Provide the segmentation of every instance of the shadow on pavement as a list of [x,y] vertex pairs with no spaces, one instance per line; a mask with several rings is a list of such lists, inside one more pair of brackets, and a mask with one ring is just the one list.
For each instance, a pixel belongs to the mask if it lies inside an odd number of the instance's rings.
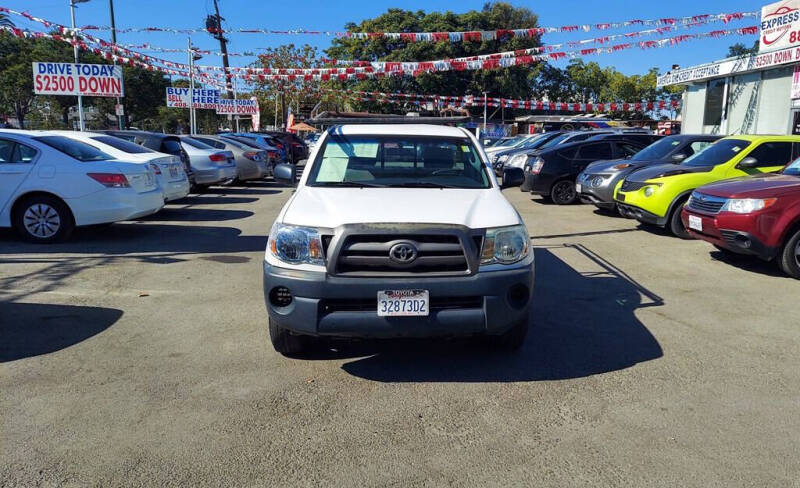
[[[352,343],[333,343],[338,349],[320,353],[319,359],[359,358],[342,366],[345,371],[355,376],[380,382],[499,382],[553,380],[577,378],[619,370],[661,357],[663,353],[657,341],[635,315],[636,309],[663,305],[662,299],[640,285],[620,270],[582,246],[567,245],[536,248],[536,281],[531,316],[531,328],[524,347],[515,353],[490,352],[476,340],[397,341]],[[584,263],[580,272],[556,255],[553,251]]]
[[715,249],[709,253],[712,259],[725,263],[745,271],[750,272],[757,273],[772,277],[776,277],[789,279],[791,278],[780,270],[776,261],[764,261],[754,256],[740,255],[732,253],[724,253]]
[[83,341],[105,330],[119,320],[123,313],[121,310],[97,307],[26,303],[18,303],[0,302],[0,362],[7,362],[54,352],[66,348]]
[[188,208],[172,207],[166,207],[157,213],[140,219],[138,221],[164,221],[187,222],[218,221],[228,221],[242,219],[255,215],[252,211],[238,210]]
[[210,188],[202,193],[204,195],[267,195],[278,194],[282,191],[275,189],[268,189],[264,187],[258,186],[249,187],[249,184],[248,187],[218,187]]
[[46,254],[59,253],[97,253],[111,256],[159,252],[169,256],[190,253],[228,253],[262,251],[266,248],[267,237],[258,235],[241,235],[241,229],[230,227],[160,224],[144,222],[123,222],[101,227],[80,227],[76,229],[72,239],[64,243],[40,245],[23,242],[11,233],[0,233],[0,263],[4,262],[1,254],[27,252]]
[[258,201],[258,198],[252,197],[230,197],[199,194],[193,194],[178,200],[168,202],[166,208],[172,205],[212,205],[243,204],[252,203]]

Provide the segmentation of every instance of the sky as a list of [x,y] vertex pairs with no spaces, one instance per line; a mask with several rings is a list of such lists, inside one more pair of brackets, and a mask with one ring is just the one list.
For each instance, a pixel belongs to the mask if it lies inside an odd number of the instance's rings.
[[[480,9],[485,0],[306,0],[302,2],[250,0],[217,0],[228,27],[255,28],[282,30],[298,29],[343,31],[345,24],[380,15],[390,8],[396,8],[463,12]],[[538,14],[540,26],[582,25],[638,19],[649,19],[760,10],[762,3],[751,0],[683,0],[661,1],[637,0],[547,0],[509,0],[513,5],[528,8]],[[588,56],[584,60],[597,62],[602,66],[612,66],[625,74],[642,74],[652,67],[659,67],[663,73],[675,64],[685,67],[724,58],[729,45],[740,42],[750,45],[757,39],[756,35],[697,40],[659,49],[643,50],[636,48],[611,54]],[[205,16],[213,11],[213,0],[114,0],[117,28],[154,26],[179,28],[202,27]],[[261,48],[290,43],[299,44],[309,43],[323,49],[330,45],[331,37],[322,35],[287,35],[233,34],[228,48],[232,52],[255,51]],[[69,0],[0,0],[0,6],[22,11],[69,26]],[[163,33],[118,33],[118,43],[137,44],[144,43],[167,48],[186,48],[186,36]],[[77,25],[109,25],[108,0],[92,0],[78,5]],[[568,33],[550,33],[542,37],[543,43],[563,43],[606,35],[648,29],[652,27],[638,26],[625,29]],[[728,24],[718,23],[671,33],[667,36],[757,25],[757,19],[750,18]],[[219,49],[219,44],[208,34],[201,33],[191,39],[201,49]],[[152,56],[186,63],[186,55],[147,52]],[[13,21],[21,27],[43,30],[41,26],[14,16]],[[230,58],[233,66],[244,66],[254,58]],[[208,56],[198,63],[221,65],[221,58]],[[97,37],[110,39],[110,32],[90,32]],[[553,64],[563,67],[567,61],[558,61]],[[658,38],[651,36],[639,40]]]

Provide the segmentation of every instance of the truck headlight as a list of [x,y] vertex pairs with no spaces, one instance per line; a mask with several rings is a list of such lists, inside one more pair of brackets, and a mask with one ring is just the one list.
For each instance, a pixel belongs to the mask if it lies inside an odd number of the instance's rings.
[[770,198],[766,199],[730,199],[726,201],[720,211],[726,211],[739,214],[746,214],[761,210],[770,206],[776,202],[777,198]]
[[493,228],[487,229],[481,252],[481,264],[511,264],[519,261],[525,258],[530,252],[529,235],[524,225]]
[[320,235],[317,229],[304,227],[300,227],[275,223],[270,233],[267,246],[267,251],[280,261],[291,264],[305,264],[324,265],[324,252]]

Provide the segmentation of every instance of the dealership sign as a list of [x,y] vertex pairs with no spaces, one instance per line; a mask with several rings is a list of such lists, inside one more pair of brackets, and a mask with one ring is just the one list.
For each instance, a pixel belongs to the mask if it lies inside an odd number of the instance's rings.
[[763,52],[790,47],[800,47],[800,0],[784,0],[762,7],[761,15],[759,52]]
[[119,66],[75,63],[32,62],[33,71],[34,93],[40,95],[78,95],[108,97],[120,97],[124,96],[122,68]]
[[259,106],[257,101],[254,97],[253,99],[219,99],[216,109],[217,114],[230,115],[251,115],[257,113],[259,110]]
[[191,88],[166,87],[166,99],[167,107],[176,108],[190,108],[190,103],[194,109],[216,109],[220,99],[220,91],[208,89],[194,89],[190,96]]
[[800,47],[793,47],[776,51],[749,55],[744,57],[734,58],[686,69],[672,71],[657,77],[657,87],[667,86],[687,83],[764,69],[777,66],[800,62]]

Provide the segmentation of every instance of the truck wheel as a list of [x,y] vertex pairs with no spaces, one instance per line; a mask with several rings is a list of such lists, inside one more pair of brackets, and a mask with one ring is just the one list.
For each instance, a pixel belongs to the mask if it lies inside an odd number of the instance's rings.
[[16,204],[12,217],[13,226],[22,238],[30,242],[39,243],[49,243],[58,242],[68,239],[74,228],[73,217],[67,205],[57,198],[49,195],[33,195]]
[[286,329],[281,327],[270,319],[269,322],[269,332],[272,345],[277,352],[285,356],[292,356],[300,354],[308,348],[308,337],[292,334]]
[[691,236],[685,227],[681,218],[681,212],[685,202],[683,201],[677,204],[670,217],[668,224],[668,228],[673,235],[682,239],[691,239]]
[[572,181],[567,180],[563,180],[555,183],[551,189],[550,196],[554,203],[560,205],[566,205],[574,203],[577,199],[577,195],[575,185]]
[[800,279],[800,230],[797,230],[787,241],[779,257],[779,264],[782,270],[788,275],[796,279]]
[[524,343],[528,330],[528,319],[524,319],[513,325],[511,329],[500,335],[494,336],[490,336],[492,346],[498,350],[513,351],[518,350]]

